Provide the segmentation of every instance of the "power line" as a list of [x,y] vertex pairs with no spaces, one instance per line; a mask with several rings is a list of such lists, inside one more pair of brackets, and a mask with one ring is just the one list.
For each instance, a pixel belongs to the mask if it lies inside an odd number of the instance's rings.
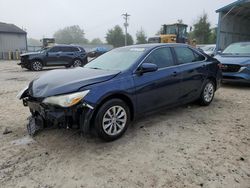
[[128,21],[128,17],[130,16],[132,16],[127,13],[123,14],[122,15],[125,21],[124,25],[125,29],[125,46],[127,46],[127,27],[129,26]]

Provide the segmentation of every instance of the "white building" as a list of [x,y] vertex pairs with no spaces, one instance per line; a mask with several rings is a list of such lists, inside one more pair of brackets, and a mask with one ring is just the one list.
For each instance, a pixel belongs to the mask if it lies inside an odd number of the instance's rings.
[[26,32],[15,25],[13,24],[9,24],[0,22],[0,59],[9,59],[10,53],[12,53],[12,54],[18,51],[20,52],[28,50],[27,49],[27,34]]

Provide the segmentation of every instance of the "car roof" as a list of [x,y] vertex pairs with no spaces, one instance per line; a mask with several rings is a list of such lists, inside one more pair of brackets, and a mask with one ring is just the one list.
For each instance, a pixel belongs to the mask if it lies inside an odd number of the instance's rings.
[[81,46],[74,45],[60,44],[56,44],[53,46],[62,47],[79,47]]
[[149,43],[147,44],[140,44],[132,45],[124,47],[125,48],[132,48],[130,47],[137,48],[144,48],[151,49],[163,46],[165,47],[169,47],[184,46],[189,46],[188,44],[176,43]]

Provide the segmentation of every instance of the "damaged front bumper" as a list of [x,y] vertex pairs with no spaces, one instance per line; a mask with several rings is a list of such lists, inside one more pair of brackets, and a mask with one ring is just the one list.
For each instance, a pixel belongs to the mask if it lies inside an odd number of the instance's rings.
[[20,62],[16,64],[19,65],[23,68],[25,68],[30,67],[30,63],[28,62]]
[[80,129],[83,133],[88,133],[90,129],[90,122],[93,115],[94,109],[93,105],[89,104],[88,103],[84,101],[72,107],[66,108],[49,105],[44,104],[40,102],[30,100],[26,98],[23,101],[24,106],[28,106],[30,110],[31,114],[31,115],[28,119],[29,121],[27,127],[28,133],[33,136],[34,135],[39,131],[43,129],[48,127],[69,128],[73,128]]

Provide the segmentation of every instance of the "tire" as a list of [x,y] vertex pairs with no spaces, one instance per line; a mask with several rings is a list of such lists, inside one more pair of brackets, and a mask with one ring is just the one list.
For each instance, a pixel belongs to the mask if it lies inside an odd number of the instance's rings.
[[79,59],[74,59],[76,60],[73,60],[72,66],[75,67],[80,67],[81,66],[82,67],[83,66],[83,62]]
[[208,79],[205,83],[200,96],[200,105],[204,106],[208,106],[212,101],[214,97],[215,91],[215,83],[213,81],[209,80]]
[[113,141],[121,137],[126,131],[130,122],[130,111],[126,103],[119,99],[111,99],[103,104],[98,111],[95,117],[95,130],[99,138],[100,138],[105,141]]
[[88,62],[88,58],[87,56],[84,60],[83,65],[86,65]]
[[31,66],[31,70],[36,71],[41,71],[43,69],[43,65],[41,61],[37,60],[33,60],[35,61],[32,61]]

